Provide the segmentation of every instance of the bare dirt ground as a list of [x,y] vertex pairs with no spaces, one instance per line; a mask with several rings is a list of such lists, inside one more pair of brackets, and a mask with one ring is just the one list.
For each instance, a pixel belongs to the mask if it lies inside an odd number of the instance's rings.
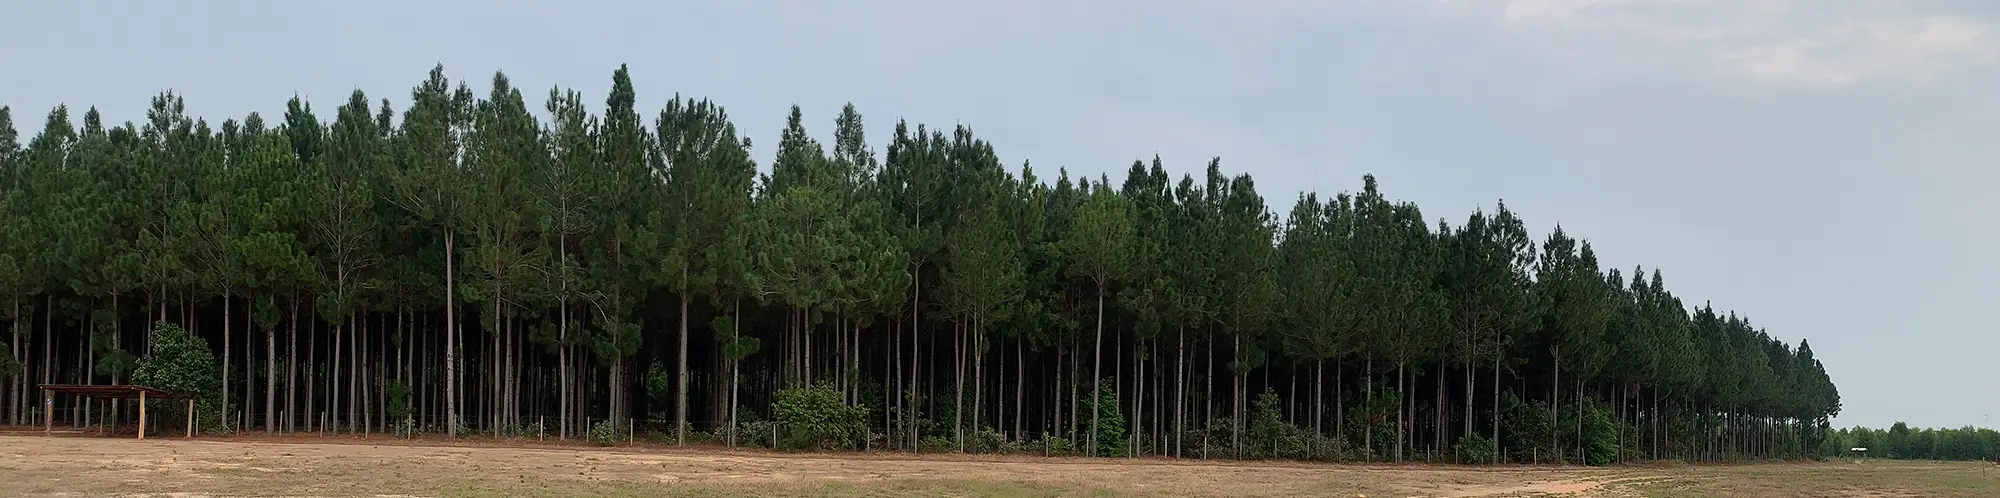
[[126,438],[0,435],[0,496],[357,496],[361,497],[600,496],[1274,496],[1459,497],[1591,496],[1666,498],[1717,496],[1791,497],[1955,497],[2000,496],[2000,474],[1991,464],[1869,461],[1729,466],[1640,466],[1607,468],[1293,464],[1277,462],[1217,462],[891,454],[788,454],[714,449],[607,448],[468,440],[449,441],[307,436],[133,440]]

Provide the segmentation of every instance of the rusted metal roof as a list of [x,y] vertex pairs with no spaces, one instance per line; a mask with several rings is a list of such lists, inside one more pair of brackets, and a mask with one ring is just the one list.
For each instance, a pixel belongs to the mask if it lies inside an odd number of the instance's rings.
[[41,389],[53,392],[91,398],[130,399],[138,399],[143,392],[146,398],[153,399],[188,398],[189,395],[172,393],[158,389],[143,386],[131,385],[85,385],[63,384],[40,385]]

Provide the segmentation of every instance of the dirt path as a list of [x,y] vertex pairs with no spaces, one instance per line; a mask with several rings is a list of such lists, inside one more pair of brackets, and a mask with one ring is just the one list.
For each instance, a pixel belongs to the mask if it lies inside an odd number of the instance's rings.
[[[426,445],[397,440],[292,438],[293,442],[16,436],[0,436],[0,496],[300,496],[1145,496],[1410,497],[1641,496],[1640,487],[1679,486],[1692,491],[1671,496],[1853,496],[1844,494],[1773,495],[1795,487],[1764,476],[1775,471],[1819,479],[1819,473],[1852,469],[1828,465],[1725,468],[1626,468],[1622,469],[1295,464],[1274,462],[1223,462],[887,454],[785,454],[693,448],[672,450],[557,447],[498,447],[490,444]],[[1710,494],[1688,483],[1725,484],[1724,493]],[[1887,475],[1907,475],[1900,467]]]

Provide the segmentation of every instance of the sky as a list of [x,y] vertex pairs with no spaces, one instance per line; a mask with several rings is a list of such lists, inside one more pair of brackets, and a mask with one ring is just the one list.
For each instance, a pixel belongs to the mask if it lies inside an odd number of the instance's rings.
[[802,105],[810,132],[827,141],[840,105],[856,104],[878,151],[898,118],[935,127],[969,126],[1012,165],[1031,159],[1039,176],[1121,174],[1133,160],[1159,156],[1173,174],[1195,173],[1217,156],[1226,171],[1250,173],[1274,210],[1287,209],[1300,191],[1353,191],[1372,172],[1390,197],[1419,203],[1428,217],[1456,223],[1503,198],[1540,237],[1557,225],[1592,242],[1607,267],[1662,269],[1669,288],[1688,303],[1738,311],[1786,342],[1808,341],[1842,392],[1841,425],[1981,426],[2000,411],[2000,375],[1988,369],[2000,345],[1992,310],[2000,309],[2000,274],[1991,257],[2000,245],[1999,141],[2000,3],[1967,0],[1260,0],[963,2],[900,0],[676,2],[368,1],[0,2],[0,105],[12,106],[25,141],[53,105],[98,106],[109,122],[142,121],[150,97],[169,88],[185,96],[189,113],[217,122],[257,111],[276,117],[295,93],[314,103],[324,119],[356,88],[406,107],[411,90],[436,63],[483,95],[495,71],[504,71],[538,108],[547,88],[574,88],[600,111],[613,69],[629,63],[643,116],[651,117],[674,94],[715,99],[756,143],[759,162],[769,164],[788,105]]

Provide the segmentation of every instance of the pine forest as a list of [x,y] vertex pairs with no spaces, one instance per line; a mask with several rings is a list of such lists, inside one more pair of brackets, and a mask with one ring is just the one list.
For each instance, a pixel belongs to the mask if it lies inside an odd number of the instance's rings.
[[[627,69],[615,70],[602,107],[561,86],[541,95],[496,73],[486,85],[449,79],[441,65],[404,94],[355,92],[342,102],[289,101],[282,115],[196,118],[173,91],[152,97],[144,122],[106,123],[95,108],[53,108],[36,131],[24,110],[0,108],[0,301],[6,423],[134,424],[134,405],[62,398],[44,415],[38,384],[140,384],[198,394],[201,431],[421,437],[527,437],[840,450],[1031,453],[1139,457],[1607,464],[1635,460],[1734,461],[1836,454],[1857,437],[1829,427],[1841,405],[1837,390],[1807,342],[1785,343],[1739,312],[1670,291],[1661,268],[1605,268],[1587,238],[1550,224],[1541,238],[1502,201],[1472,213],[1427,213],[1388,194],[1395,179],[1362,176],[1351,188],[1270,201],[1219,158],[1184,165],[1137,159],[1121,178],[1076,176],[1009,158],[969,128],[896,122],[892,137],[864,137],[862,115],[853,105],[814,119],[794,105],[778,143],[758,152],[717,102],[675,95],[661,110],[638,109]],[[803,122],[831,118],[833,137],[809,137]]]

